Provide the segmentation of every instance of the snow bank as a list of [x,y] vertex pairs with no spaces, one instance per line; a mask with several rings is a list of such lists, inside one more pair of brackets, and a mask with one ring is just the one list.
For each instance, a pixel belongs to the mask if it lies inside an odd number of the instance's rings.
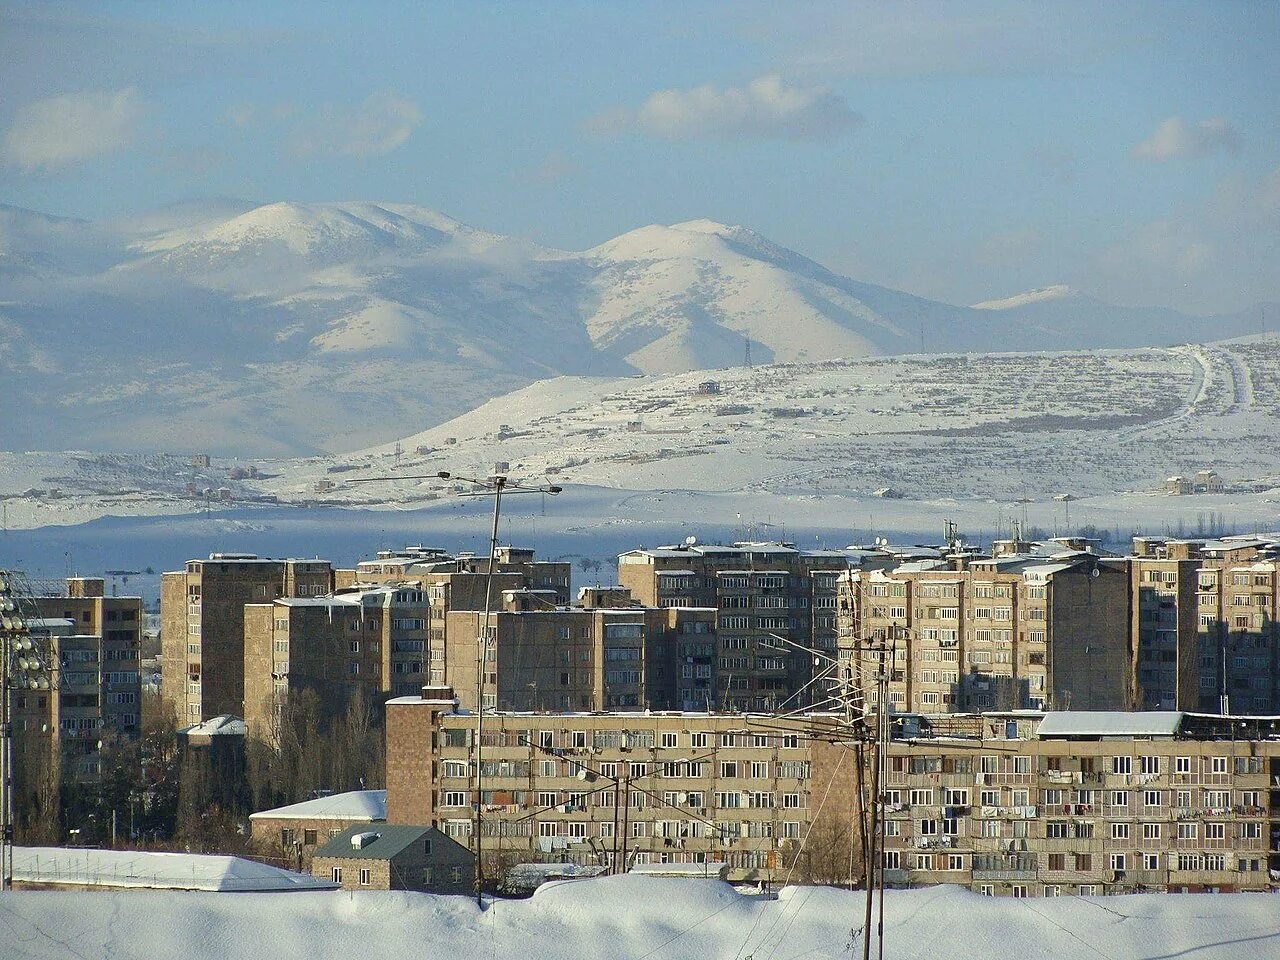
[[[788,960],[848,957],[862,942],[850,929],[862,917],[860,896],[827,888],[787,888],[776,900],[742,895],[719,881],[626,876],[548,885],[528,900],[497,902],[481,916],[469,898],[400,893],[352,893],[222,896],[163,893],[19,893],[0,898],[8,927],[0,954],[41,960],[74,956],[110,958],[258,958],[311,960],[355,956],[365,959],[419,957],[475,960],[516,957],[526,960]],[[1089,899],[1018,900],[985,898],[950,886],[890,893],[886,903],[886,958],[942,960],[1096,960],[1101,956],[1117,960],[1223,960],[1274,956],[1280,947],[1277,901],[1264,895],[1150,895]]]

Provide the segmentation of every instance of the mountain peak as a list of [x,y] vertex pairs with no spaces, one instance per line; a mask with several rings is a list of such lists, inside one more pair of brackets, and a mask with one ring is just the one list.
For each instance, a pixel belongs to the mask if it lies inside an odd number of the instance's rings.
[[1074,298],[1080,296],[1077,291],[1065,284],[1057,284],[1034,289],[1003,298],[987,300],[972,305],[972,309],[997,311],[1012,309],[1046,301]]

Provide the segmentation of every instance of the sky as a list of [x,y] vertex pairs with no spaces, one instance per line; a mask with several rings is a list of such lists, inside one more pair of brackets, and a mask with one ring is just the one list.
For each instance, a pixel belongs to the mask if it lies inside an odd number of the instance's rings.
[[0,202],[60,215],[106,220],[185,200],[225,197],[267,201],[383,200],[423,204],[485,229],[582,250],[635,227],[704,217],[746,225],[853,278],[963,304],[1061,283],[1111,302],[1170,306],[1196,313],[1235,312],[1280,293],[1280,2],[965,3],[429,2],[120,2],[0,4]]

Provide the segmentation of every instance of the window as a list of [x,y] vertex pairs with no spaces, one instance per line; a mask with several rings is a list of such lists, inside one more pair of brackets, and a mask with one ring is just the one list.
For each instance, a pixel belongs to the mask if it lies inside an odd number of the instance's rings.
[[1110,867],[1113,871],[1122,872],[1126,869],[1126,855],[1123,853],[1112,853],[1110,856]]
[[371,882],[371,873],[369,868],[361,868],[359,872],[359,881],[360,885],[368,886]]
[[1189,774],[1191,771],[1191,758],[1184,756],[1175,757],[1175,774]]
[[678,746],[678,734],[674,732],[664,732],[661,736],[661,746],[665,748],[673,748]]
[[1116,775],[1129,774],[1132,772],[1132,758],[1128,756],[1114,756],[1112,759],[1112,773]]
[[340,884],[342,883],[342,869],[339,867],[333,867],[331,870],[331,879],[333,883]]

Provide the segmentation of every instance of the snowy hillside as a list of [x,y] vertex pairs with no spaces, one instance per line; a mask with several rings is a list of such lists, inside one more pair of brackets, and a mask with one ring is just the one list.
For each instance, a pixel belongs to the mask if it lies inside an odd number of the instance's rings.
[[[453,960],[748,960],[835,960],[862,955],[861,894],[827,888],[788,887],[775,899],[745,896],[720,881],[621,877],[545,885],[528,901],[497,901],[481,914],[469,898],[394,892],[247,894],[29,892],[3,895],[7,951],[26,960],[61,960],[67,956],[127,960],[232,960],[267,957],[283,960],[429,957]],[[1011,899],[983,897],[952,886],[889,892],[885,902],[884,955],[887,960],[1163,960],[1243,960],[1274,955],[1278,933],[1273,897],[1247,894],[1146,895],[1100,898]]]
[[[191,513],[203,509],[285,505],[406,510],[454,504],[452,488],[434,478],[438,470],[483,477],[505,462],[512,476],[633,493],[683,491],[757,499],[752,515],[772,496],[779,517],[798,511],[797,501],[821,496],[868,503],[863,513],[896,514],[909,531],[940,509],[958,515],[964,503],[979,509],[985,524],[1029,501],[1046,507],[1029,511],[1034,522],[1138,523],[1137,511],[1158,521],[1229,509],[1233,519],[1275,525],[1274,499],[1280,486],[1280,337],[1268,336],[1186,347],[1077,353],[915,355],[768,365],[645,377],[559,377],[542,380],[485,403],[443,424],[352,454],[294,458],[214,458],[209,467],[194,466],[188,456],[81,453],[0,453],[0,491],[11,528],[76,523],[106,515]],[[1166,476],[1217,469],[1234,499],[1165,496],[1158,492]],[[349,483],[354,478],[425,474],[426,478],[375,484]],[[1130,498],[1099,513],[1096,505],[1118,494]],[[614,504],[602,508],[627,516],[633,507]]]
[[254,203],[215,200],[177,205],[140,216],[95,224],[0,206],[0,374],[10,415],[0,420],[0,450],[85,448],[142,452],[175,450],[258,456],[343,451],[392,440],[406,423],[430,427],[535,380],[553,377],[675,373],[742,363],[749,339],[754,362],[805,362],[918,352],[1119,347],[1217,338],[1257,330],[1255,316],[1199,321],[1165,311],[1130,311],[1076,296],[1015,298],[975,309],[940,303],[842,277],[746,228],[703,220],[637,229],[584,252],[557,251],[471,227],[430,209],[399,203]]

